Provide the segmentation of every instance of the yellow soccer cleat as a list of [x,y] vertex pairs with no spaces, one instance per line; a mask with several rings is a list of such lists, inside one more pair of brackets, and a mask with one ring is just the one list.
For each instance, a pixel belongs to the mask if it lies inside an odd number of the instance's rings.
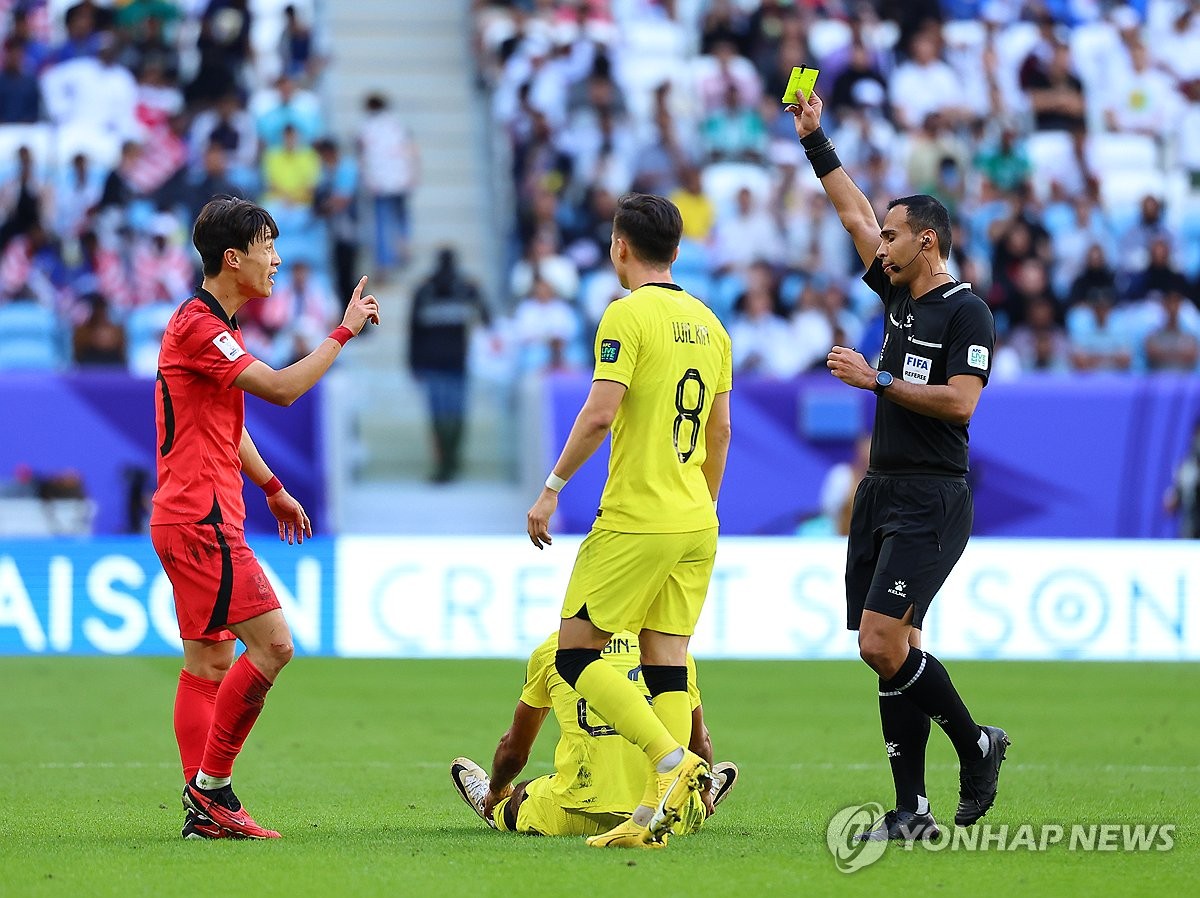
[[656,773],[659,801],[647,828],[655,838],[660,838],[680,821],[692,793],[711,788],[712,774],[707,763],[693,752],[685,750],[683,759],[667,773]]
[[655,837],[647,827],[639,825],[631,819],[627,819],[617,826],[605,833],[587,838],[586,842],[589,847],[608,848],[658,849],[665,847],[667,836]]

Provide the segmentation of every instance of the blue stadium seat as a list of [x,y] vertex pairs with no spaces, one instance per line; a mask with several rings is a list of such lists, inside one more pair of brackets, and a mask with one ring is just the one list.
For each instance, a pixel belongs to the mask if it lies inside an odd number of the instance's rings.
[[23,338],[10,341],[0,341],[0,371],[53,371],[62,368],[62,359],[55,341]]
[[163,333],[176,307],[170,303],[161,302],[140,307],[130,312],[125,322],[128,343],[132,347],[145,343],[159,344]]
[[1175,262],[1184,274],[1193,279],[1200,275],[1200,200],[1188,199],[1183,201],[1183,209],[1178,230],[1180,251],[1180,256]]
[[745,279],[735,274],[727,274],[716,280],[713,286],[708,303],[723,323],[728,324],[732,319],[734,306],[738,298],[746,289]]
[[681,274],[673,270],[674,280],[690,294],[711,307],[711,300],[714,290],[714,282],[706,273],[688,272]]
[[125,324],[127,339],[127,367],[132,374],[145,377],[153,377],[157,369],[157,361],[163,334],[175,309],[174,304],[163,302],[134,309],[126,319]]
[[779,290],[781,302],[785,308],[791,310],[796,307],[807,281],[807,275],[801,272],[793,271],[785,275],[780,284]]
[[21,147],[28,147],[32,156],[36,175],[41,180],[47,180],[53,170],[53,149],[55,134],[53,127],[46,124],[2,124],[0,128],[0,180],[7,181],[12,179],[17,171],[17,153]]
[[707,248],[701,243],[695,240],[685,238],[680,241],[678,255],[672,267],[672,271],[702,271],[707,273],[710,266],[710,254]]
[[14,302],[0,307],[0,370],[54,370],[62,365],[63,359],[59,344],[60,328],[58,320],[50,310],[31,302]]
[[309,208],[290,207],[282,204],[272,205],[272,211],[281,232],[275,243],[276,251],[283,261],[282,267],[286,272],[290,264],[300,261],[307,262],[314,271],[321,274],[327,273],[329,256],[327,230],[323,222],[315,217]]
[[54,313],[44,307],[33,302],[17,301],[0,306],[0,341],[7,341],[17,339],[53,339],[59,332],[59,323]]

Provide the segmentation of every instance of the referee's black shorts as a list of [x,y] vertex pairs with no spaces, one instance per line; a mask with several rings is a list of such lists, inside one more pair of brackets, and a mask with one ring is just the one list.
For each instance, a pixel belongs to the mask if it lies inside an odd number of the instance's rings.
[[869,475],[861,481],[856,492],[850,525],[846,574],[848,630],[858,630],[864,608],[901,620],[912,606],[912,624],[919,629],[933,599],[964,551],[973,525],[973,502],[970,489],[963,478]]

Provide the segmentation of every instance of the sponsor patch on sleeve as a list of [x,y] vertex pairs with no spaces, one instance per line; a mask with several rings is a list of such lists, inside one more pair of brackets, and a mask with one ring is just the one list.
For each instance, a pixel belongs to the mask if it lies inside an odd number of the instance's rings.
[[615,363],[619,357],[621,346],[620,342],[616,340],[605,339],[601,341],[600,350],[600,362],[605,363]]
[[229,361],[233,361],[244,355],[245,352],[232,336],[230,332],[224,331],[212,340],[213,343]]
[[990,353],[988,347],[976,344],[969,346],[967,362],[969,366],[984,370],[988,370]]

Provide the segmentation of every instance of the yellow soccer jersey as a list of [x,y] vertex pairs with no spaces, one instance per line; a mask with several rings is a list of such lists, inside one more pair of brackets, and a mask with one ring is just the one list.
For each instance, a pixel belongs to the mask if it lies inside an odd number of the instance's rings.
[[[598,813],[630,813],[640,801],[649,771],[648,761],[642,751],[622,737],[589,707],[584,699],[558,675],[554,665],[559,636],[555,632],[533,652],[529,660],[521,701],[532,707],[552,709],[562,733],[555,749],[555,775],[553,779],[553,791],[564,807]],[[641,681],[638,638],[634,633],[615,633],[601,657],[631,678],[649,701],[649,694]],[[701,704],[694,661],[689,653],[687,660],[690,702],[693,709]]]
[[599,325],[595,345],[595,379],[619,382],[628,388],[613,423],[609,473],[594,528],[633,533],[695,531],[717,526],[716,516],[701,466],[706,459],[705,428],[715,396],[732,388],[731,340],[719,320],[705,305],[675,285],[650,284],[608,305]]

